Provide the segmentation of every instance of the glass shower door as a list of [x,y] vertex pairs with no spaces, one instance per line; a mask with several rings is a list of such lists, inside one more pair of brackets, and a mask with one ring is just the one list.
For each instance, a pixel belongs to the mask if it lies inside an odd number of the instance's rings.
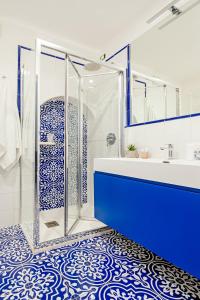
[[65,154],[65,138],[66,134],[65,105],[66,98],[65,93],[66,72],[65,67],[65,55],[55,50],[48,49],[44,46],[39,50],[37,52],[37,58],[36,62],[39,66],[38,76],[37,129],[38,133],[37,154],[37,167],[38,209],[37,213],[39,216],[39,242],[42,243],[52,240],[62,238],[65,236]]
[[67,117],[67,126],[66,131],[67,135],[66,140],[66,171],[67,176],[66,181],[66,190],[65,215],[66,225],[65,223],[66,234],[69,234],[71,230],[75,225],[79,219],[80,209],[80,156],[80,127],[80,99],[79,95],[80,77],[72,61],[67,56],[66,62],[67,66],[66,91],[67,109],[66,107]]
[[58,46],[57,47],[44,41],[38,40],[36,50],[37,106],[37,162],[36,166],[37,172],[37,206],[36,210],[37,238],[36,245],[53,240],[62,238],[69,234],[71,229],[76,223],[79,218],[79,211],[80,185],[79,180],[80,176],[79,167],[79,155],[80,151],[79,138],[79,115],[80,108],[79,103],[79,75],[66,52]]
[[35,67],[34,52],[21,47],[20,54],[20,77],[18,81],[18,86],[20,93],[18,96],[20,97],[20,112],[22,131],[22,151],[20,163],[21,173],[20,171],[21,193],[21,224],[24,232],[29,241],[33,243],[33,232],[34,216],[35,194],[35,86],[34,75]]

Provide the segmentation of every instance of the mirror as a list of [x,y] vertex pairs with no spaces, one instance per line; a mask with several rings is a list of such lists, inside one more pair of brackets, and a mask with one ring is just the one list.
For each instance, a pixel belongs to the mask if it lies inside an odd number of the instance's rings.
[[130,125],[134,125],[155,122],[188,116],[193,116],[200,113],[200,37],[198,29],[200,28],[200,0],[187,2],[180,10],[180,14],[175,16],[170,14],[157,24],[151,29],[132,43],[131,48],[131,63],[132,61],[131,81],[130,118]]

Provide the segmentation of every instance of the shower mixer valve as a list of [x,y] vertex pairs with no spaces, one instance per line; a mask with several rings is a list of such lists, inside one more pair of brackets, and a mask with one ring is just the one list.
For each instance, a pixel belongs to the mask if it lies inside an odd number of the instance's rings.
[[109,146],[114,145],[116,141],[116,137],[115,133],[108,133],[107,138],[106,136],[107,146]]

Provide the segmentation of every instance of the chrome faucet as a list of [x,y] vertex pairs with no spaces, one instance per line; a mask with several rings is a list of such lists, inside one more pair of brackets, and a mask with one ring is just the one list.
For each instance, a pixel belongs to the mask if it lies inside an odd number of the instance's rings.
[[168,161],[169,160],[173,159],[173,145],[171,144],[166,144],[165,146],[160,148],[162,150],[167,150],[168,155],[167,156]]
[[194,159],[196,160],[200,160],[200,150],[198,149],[199,150],[195,150],[194,153]]

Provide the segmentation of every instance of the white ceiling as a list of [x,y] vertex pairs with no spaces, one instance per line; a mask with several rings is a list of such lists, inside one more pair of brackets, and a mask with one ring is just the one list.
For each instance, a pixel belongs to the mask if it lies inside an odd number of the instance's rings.
[[104,52],[110,49],[115,49],[133,40],[139,31],[143,31],[146,25],[146,20],[171,1],[167,0],[81,0],[13,0],[0,0],[0,17],[6,18],[10,18],[25,24],[51,33],[65,38],[81,45],[86,46],[92,49]]

